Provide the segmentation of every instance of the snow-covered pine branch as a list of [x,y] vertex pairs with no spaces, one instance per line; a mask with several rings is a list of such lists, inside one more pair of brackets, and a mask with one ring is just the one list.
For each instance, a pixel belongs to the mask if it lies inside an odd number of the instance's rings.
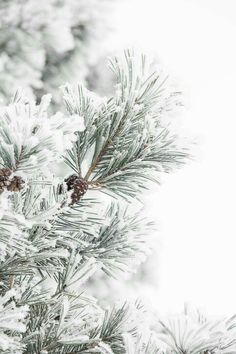
[[[63,86],[64,98],[68,110],[71,115],[77,114],[84,118],[86,129],[78,137],[75,147],[66,157],[66,162],[77,174],[83,165],[89,167],[84,174],[85,179],[92,186],[104,189],[108,192],[125,197],[137,197],[138,192],[145,188],[147,181],[159,181],[160,172],[168,172],[184,163],[188,155],[185,146],[179,142],[177,137],[170,132],[167,127],[163,127],[161,120],[164,110],[159,108],[162,101],[164,109],[166,104],[165,80],[161,79],[157,73],[152,71],[144,56],[135,56],[132,51],[126,51],[122,57],[111,60],[110,65],[117,78],[116,89],[113,97],[100,99],[80,86],[74,89],[69,85]],[[158,109],[154,107],[159,103]]]
[[163,352],[167,354],[172,353],[181,354],[179,353],[208,354],[218,353],[227,354],[236,352],[236,317],[226,317],[206,316],[203,312],[186,305],[183,313],[181,314],[170,315],[163,319],[159,320],[159,325],[157,328],[157,337],[163,345]]
[[50,117],[47,113],[47,109],[50,103],[51,96],[47,95],[43,97],[39,105],[36,105],[34,101],[29,101],[20,96],[18,91],[10,105],[1,108],[0,113],[1,120],[0,135],[0,163],[5,169],[9,169],[11,173],[20,172],[31,175],[40,170],[45,168],[51,163],[60,159],[64,151],[71,148],[75,137],[74,133],[76,124],[75,117],[69,117],[66,120],[60,112]]
[[[87,279],[95,276],[98,269],[114,277],[136,270],[140,262],[144,260],[150,249],[147,233],[153,225],[137,213],[132,214],[124,206],[126,197],[130,201],[148,187],[148,180],[159,181],[160,172],[168,172],[184,163],[187,157],[186,149],[163,123],[163,115],[168,101],[168,108],[173,95],[165,97],[165,84],[157,74],[150,72],[144,56],[136,57],[128,50],[124,55],[111,61],[111,65],[117,76],[117,84],[114,96],[107,99],[98,97],[80,86],[74,90],[70,85],[64,86],[63,93],[68,113],[48,114],[50,96],[44,96],[39,104],[17,93],[9,105],[0,109],[0,200],[1,204],[0,227],[0,351],[7,354],[33,353],[50,354],[100,353],[105,354],[182,354],[231,353],[235,352],[235,318],[213,321],[186,313],[176,319],[156,319],[156,325],[150,326],[147,315],[140,304],[125,302],[103,309],[97,300],[86,293]],[[61,175],[54,174],[58,164],[67,166],[70,170],[62,169]],[[102,192],[106,190],[112,194],[105,203]]]
[[0,353],[9,353],[16,354],[21,353],[24,348],[24,345],[22,341],[22,335],[26,330],[26,325],[29,308],[27,305],[21,306],[17,306],[14,297],[18,295],[16,289],[11,289],[2,296],[0,296]]

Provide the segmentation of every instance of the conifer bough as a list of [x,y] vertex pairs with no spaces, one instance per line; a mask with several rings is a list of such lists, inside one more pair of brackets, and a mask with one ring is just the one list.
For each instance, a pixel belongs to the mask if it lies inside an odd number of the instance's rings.
[[[120,206],[121,198],[131,202],[133,198],[140,197],[150,181],[159,181],[160,172],[168,172],[184,163],[187,157],[186,150],[162,123],[162,116],[167,108],[167,104],[173,96],[165,93],[164,83],[156,73],[151,72],[144,56],[135,56],[127,50],[121,58],[115,58],[109,63],[117,78],[114,96],[107,99],[98,97],[81,86],[74,88],[67,84],[62,89],[67,113],[48,114],[50,95],[44,96],[38,105],[17,92],[8,106],[0,108],[0,201],[1,205],[0,224],[0,352],[5,353],[71,354],[84,353],[123,354],[186,353],[229,353],[235,351],[234,318],[214,324],[197,316],[194,320],[188,313],[176,320],[158,321],[150,328],[148,317],[140,303],[119,303],[104,309],[95,298],[85,292],[86,282],[99,269],[114,277],[136,270],[150,250],[147,234],[152,229],[152,223]],[[104,192],[111,195],[107,210],[103,210],[99,192]],[[60,177],[55,172],[58,166],[64,164],[70,169],[67,175]]]

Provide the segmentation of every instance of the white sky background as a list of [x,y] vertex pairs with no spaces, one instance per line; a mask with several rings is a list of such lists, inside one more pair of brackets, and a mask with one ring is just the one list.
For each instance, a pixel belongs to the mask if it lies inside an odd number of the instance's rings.
[[[187,97],[187,105],[184,117],[185,134],[196,136],[199,142],[198,160],[179,172],[165,178],[165,182],[154,195],[149,196],[150,213],[158,221],[162,243],[162,249],[158,272],[159,284],[156,297],[157,307],[165,311],[182,309],[184,301],[189,301],[193,304],[204,308],[211,314],[236,313],[236,219],[235,215],[236,195],[236,138],[236,98],[236,0],[130,0],[120,0],[116,16],[117,33],[110,44],[111,48],[126,47],[132,44],[144,50],[156,52],[170,75],[177,81]],[[152,208],[156,204],[156,211]]]

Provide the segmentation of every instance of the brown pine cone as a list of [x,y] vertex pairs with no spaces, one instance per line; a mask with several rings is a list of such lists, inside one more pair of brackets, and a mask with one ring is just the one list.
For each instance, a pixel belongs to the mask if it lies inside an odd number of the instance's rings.
[[9,191],[16,192],[21,191],[19,190],[23,189],[25,182],[22,178],[23,177],[18,176],[14,176],[10,181],[10,183],[7,188]]
[[71,195],[71,201],[70,205],[72,205],[78,203],[80,199],[86,192],[88,188],[88,183],[82,177],[78,177],[80,176],[74,174],[67,178],[65,181],[66,182],[68,191],[73,190],[72,194]]
[[21,190],[24,186],[24,180],[19,176],[13,176],[11,179],[12,170],[11,170],[8,168],[2,168],[4,169],[0,169],[0,192],[3,192],[4,189],[7,189],[8,191],[17,192]]
[[6,188],[8,187],[10,183],[10,179],[9,178],[12,172],[10,169],[6,168],[2,168],[1,170],[0,168],[0,192],[1,192]]
[[9,177],[11,175],[12,171],[8,168],[4,168],[0,169],[0,176],[8,176]]
[[65,179],[66,184],[67,186],[67,190],[69,191],[73,189],[73,186],[76,180],[81,178],[78,175],[74,174]]

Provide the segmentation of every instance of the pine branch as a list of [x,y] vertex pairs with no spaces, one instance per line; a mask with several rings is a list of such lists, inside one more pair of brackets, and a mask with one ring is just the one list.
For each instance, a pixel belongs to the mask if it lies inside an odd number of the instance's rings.
[[141,216],[141,212],[140,210],[132,215],[126,210],[120,209],[115,203],[107,210],[106,225],[101,226],[99,233],[92,243],[80,250],[80,254],[84,257],[95,257],[98,261],[105,273],[111,276],[115,277],[121,273],[130,272],[135,271],[140,263],[142,263],[150,252],[150,233],[154,228],[153,224]]
[[[116,58],[110,63],[118,79],[114,96],[103,100],[80,86],[75,90],[68,84],[63,89],[68,114],[59,113],[52,115],[48,113],[50,97],[45,95],[39,105],[24,98],[18,92],[10,105],[2,109],[0,124],[0,162],[3,167],[0,172],[2,212],[0,216],[0,278],[0,295],[13,294],[2,307],[8,309],[9,303],[19,309],[28,309],[22,314],[23,330],[16,332],[17,341],[11,337],[16,333],[9,331],[3,326],[0,332],[12,353],[68,354],[73,353],[134,354],[161,354],[159,345],[148,325],[140,317],[143,311],[139,305],[132,306],[126,303],[111,310],[104,310],[92,299],[83,292],[87,281],[99,268],[112,277],[135,270],[150,252],[149,233],[153,225],[136,213],[130,214],[117,197],[136,197],[147,185],[147,181],[158,181],[160,172],[169,172],[174,166],[183,164],[187,155],[184,149],[178,147],[177,138],[160,124],[160,107],[155,110],[155,104],[163,96],[163,83],[157,74],[150,73],[144,57],[140,57],[137,64],[131,52],[127,51],[121,59]],[[73,173],[59,177],[54,176],[57,164],[64,161]],[[93,190],[89,191],[86,179],[91,190],[97,187],[116,196],[116,203],[110,199],[98,201],[101,195]],[[23,187],[16,185],[15,177],[24,179]],[[146,338],[142,335],[143,331],[148,333]]]
[[[143,56],[136,64],[132,52],[126,51],[121,59],[116,58],[111,62],[111,66],[117,77],[116,93],[106,101],[99,99],[80,87],[76,91],[68,86],[64,88],[64,99],[71,115],[78,114],[84,118],[86,129],[79,136],[80,147],[79,152],[82,164],[84,160],[90,163],[84,177],[92,188],[103,188],[115,194],[125,197],[129,196],[135,197],[138,191],[144,189],[148,180],[159,181],[159,173],[163,171],[167,172],[185,163],[188,155],[186,148],[179,143],[177,137],[160,124],[160,118],[167,105],[169,110],[170,104],[165,95],[164,90],[165,80],[161,81],[159,76],[155,73],[150,73],[150,69]],[[158,101],[162,102],[156,110],[155,106]],[[85,147],[88,154],[89,150],[91,157],[85,154]],[[77,158],[70,156],[73,161]]]
[[177,316],[173,316],[164,320],[160,320],[161,327],[156,335],[166,346],[165,353],[170,351],[177,354],[186,353],[191,353],[195,354],[204,353],[214,353],[218,352],[227,353],[233,353],[236,349],[236,333],[233,329],[235,326],[235,318],[228,319],[226,318],[211,319],[206,317],[198,311],[195,311],[190,308],[186,308],[184,314]]
[[[97,167],[99,163],[100,162],[107,151],[108,147],[113,145],[113,140],[119,133],[121,129],[123,122],[124,119],[125,121],[125,117],[120,121],[118,126],[115,130],[111,135],[98,155],[92,163],[84,178],[86,179],[84,180],[89,180],[89,179],[91,175]],[[101,184],[100,183],[99,181],[94,182],[97,183]]]

